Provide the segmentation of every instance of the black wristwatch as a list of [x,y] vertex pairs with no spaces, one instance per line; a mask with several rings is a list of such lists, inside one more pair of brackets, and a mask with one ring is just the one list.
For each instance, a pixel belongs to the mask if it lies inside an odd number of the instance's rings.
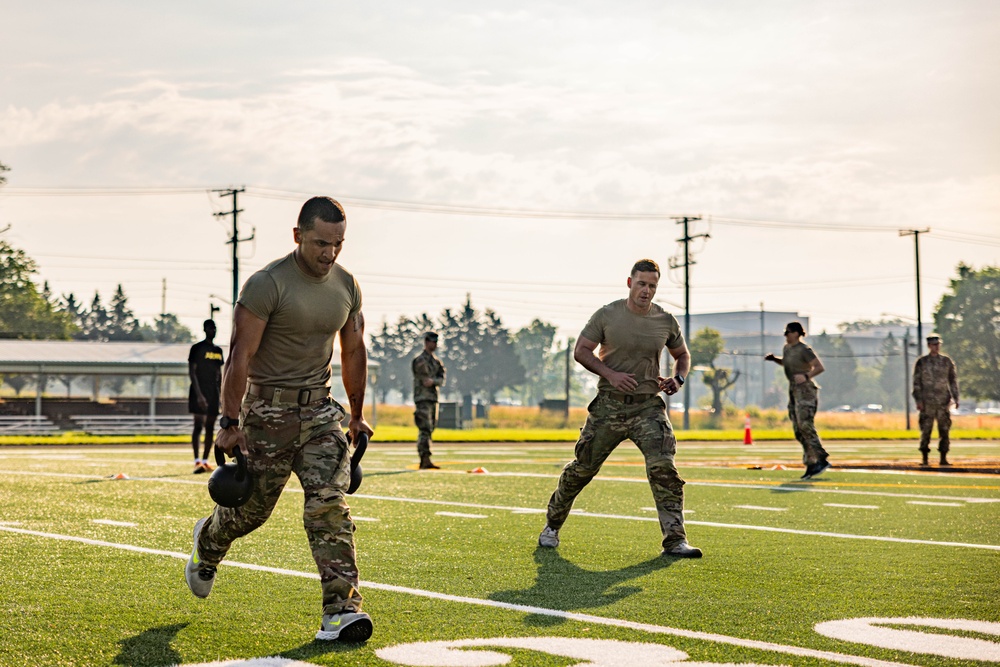
[[679,386],[683,386],[685,382],[684,378],[678,374],[674,378],[676,382],[677,382]]
[[231,418],[224,415],[219,422],[220,429],[239,428],[240,426],[239,418]]

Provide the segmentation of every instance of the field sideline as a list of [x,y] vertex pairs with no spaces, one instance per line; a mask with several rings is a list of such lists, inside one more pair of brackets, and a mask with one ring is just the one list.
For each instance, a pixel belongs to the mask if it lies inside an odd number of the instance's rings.
[[685,480],[688,539],[706,552],[700,561],[659,557],[659,531],[639,452],[625,442],[578,500],[556,551],[535,547],[546,504],[562,465],[572,456],[572,443],[438,444],[434,454],[443,471],[417,471],[413,445],[373,444],[365,458],[363,488],[352,498],[365,607],[376,623],[372,640],[357,646],[313,642],[319,619],[319,584],[301,526],[301,491],[294,476],[267,525],[235,544],[209,599],[195,599],[182,581],[194,521],[211,510],[203,475],[191,475],[188,446],[6,447],[0,450],[0,602],[0,665],[196,665],[220,661],[249,667],[271,665],[665,665],[750,664],[773,665],[979,665],[1000,660],[1000,476],[982,471],[1000,468],[1000,442],[965,441],[952,444],[956,471],[915,470],[915,442],[827,442],[835,470],[803,483],[797,443],[684,442],[679,446],[678,465]]

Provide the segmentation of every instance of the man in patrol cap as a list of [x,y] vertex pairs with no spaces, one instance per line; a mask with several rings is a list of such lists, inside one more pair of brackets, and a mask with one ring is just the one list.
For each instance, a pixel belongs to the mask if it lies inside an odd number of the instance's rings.
[[419,469],[440,469],[431,460],[431,442],[432,434],[436,426],[437,416],[438,390],[445,382],[445,366],[434,354],[437,347],[438,336],[436,332],[429,331],[423,335],[424,349],[412,362],[413,384],[413,395],[415,406],[414,417],[418,432],[417,449],[420,459]]
[[919,424],[921,431],[919,450],[922,455],[922,465],[928,465],[929,447],[934,421],[938,423],[940,465],[945,466],[950,465],[946,457],[950,446],[949,432],[951,424],[950,403],[953,399],[957,410],[959,403],[959,392],[955,362],[947,356],[940,353],[942,340],[938,334],[931,334],[926,339],[929,352],[916,361],[913,372],[913,395],[919,415]]

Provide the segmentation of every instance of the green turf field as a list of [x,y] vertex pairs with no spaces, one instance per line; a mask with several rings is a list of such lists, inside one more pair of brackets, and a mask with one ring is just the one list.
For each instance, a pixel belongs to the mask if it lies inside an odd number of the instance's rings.
[[319,583],[301,525],[301,493],[294,477],[267,525],[234,545],[208,600],[192,597],[182,578],[195,520],[211,511],[204,475],[191,475],[189,447],[178,446],[4,448],[0,454],[0,665],[192,665],[215,662],[253,667],[293,665],[666,665],[749,664],[772,665],[979,665],[1000,662],[1000,476],[982,471],[1000,467],[1000,442],[955,442],[952,457],[959,472],[919,471],[914,443],[825,442],[836,468],[813,481],[802,482],[797,444],[681,443],[677,463],[686,481],[688,540],[706,552],[700,561],[660,558],[659,529],[638,451],[625,442],[578,500],[556,551],[536,548],[545,505],[573,444],[438,444],[434,453],[443,471],[416,471],[413,446],[372,444],[364,461],[365,483],[352,500],[366,608],[375,622],[375,635],[364,645],[313,642],[320,616]]

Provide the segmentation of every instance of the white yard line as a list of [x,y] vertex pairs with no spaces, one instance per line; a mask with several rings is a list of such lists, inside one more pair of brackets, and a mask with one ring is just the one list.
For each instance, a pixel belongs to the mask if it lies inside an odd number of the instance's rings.
[[[865,667],[915,667],[909,664],[884,661],[863,657],[716,634],[592,615],[448,594],[381,583],[365,581],[361,584],[367,588],[445,601],[502,609],[521,613],[550,616],[585,623],[630,629],[642,632],[682,637],[709,642],[725,644],[763,651],[768,651]],[[0,525],[0,531],[116,549],[146,554],[164,556],[186,561],[190,557],[188,553],[168,551],[65,535],[9,527]],[[318,574],[232,561],[224,561],[225,566],[310,579],[319,579]]]
[[461,513],[453,512],[439,511],[434,513],[439,516],[459,518],[480,519],[490,518],[486,515],[474,514]]
[[859,505],[851,504],[829,503],[824,503],[824,506],[832,507],[847,508],[872,509],[879,509],[879,506],[875,505]]
[[[700,525],[710,527],[783,533],[788,534],[901,543],[982,549],[1000,551],[1000,545],[914,539],[826,532],[773,527],[690,520],[685,520],[686,525]],[[497,510],[515,513],[542,513],[539,508],[493,505],[440,500],[361,494],[354,494],[351,498],[361,498],[380,501],[401,502],[485,510]],[[652,517],[586,512],[574,510],[573,516],[607,519],[658,522],[658,518]],[[205,485],[204,481],[166,479],[155,478],[132,478],[120,482],[135,481],[153,481],[157,482]],[[20,471],[6,471],[0,470],[0,474],[40,474],[90,479],[109,479],[90,475],[78,475],[63,473],[31,473]],[[302,493],[301,489],[286,488],[287,492]],[[902,494],[881,494],[909,497]]]

